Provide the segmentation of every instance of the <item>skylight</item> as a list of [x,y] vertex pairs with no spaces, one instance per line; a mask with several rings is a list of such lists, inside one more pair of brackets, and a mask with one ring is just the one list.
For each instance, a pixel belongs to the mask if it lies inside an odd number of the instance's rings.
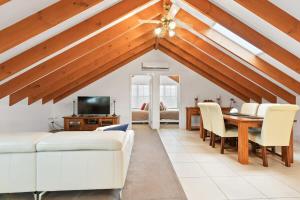
[[231,40],[238,44],[252,53],[256,55],[261,54],[262,52],[262,51],[254,46],[250,43],[240,37],[226,28],[221,25],[217,23],[214,25],[213,25],[212,29],[220,33]]

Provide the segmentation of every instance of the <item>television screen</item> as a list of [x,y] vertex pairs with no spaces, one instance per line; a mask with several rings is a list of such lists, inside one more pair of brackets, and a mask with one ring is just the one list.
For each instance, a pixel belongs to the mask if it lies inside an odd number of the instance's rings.
[[87,97],[89,96],[80,96],[82,97],[78,97],[78,114],[96,115],[97,114],[110,114],[110,97],[106,96],[97,96],[91,97],[93,96]]

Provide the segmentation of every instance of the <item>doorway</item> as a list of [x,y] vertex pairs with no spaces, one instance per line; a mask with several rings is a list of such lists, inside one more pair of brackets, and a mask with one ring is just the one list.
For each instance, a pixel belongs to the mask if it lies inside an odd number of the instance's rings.
[[151,83],[152,79],[151,75],[132,75],[131,78],[131,118],[132,124],[151,124],[151,115],[152,103],[151,105],[152,99],[152,95]]
[[180,106],[180,79],[179,75],[161,75],[160,78],[160,123],[161,127],[166,128],[179,128],[179,122],[180,114],[179,116]]

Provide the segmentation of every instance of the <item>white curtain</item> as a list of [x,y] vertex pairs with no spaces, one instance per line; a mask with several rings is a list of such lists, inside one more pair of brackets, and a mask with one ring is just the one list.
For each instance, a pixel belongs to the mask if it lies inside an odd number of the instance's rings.
[[169,109],[177,109],[178,107],[178,86],[176,85],[161,85],[160,88],[160,101],[164,103],[165,106]]
[[131,104],[133,109],[140,109],[143,103],[149,103],[149,85],[139,85],[135,84],[137,85],[132,85],[132,100]]

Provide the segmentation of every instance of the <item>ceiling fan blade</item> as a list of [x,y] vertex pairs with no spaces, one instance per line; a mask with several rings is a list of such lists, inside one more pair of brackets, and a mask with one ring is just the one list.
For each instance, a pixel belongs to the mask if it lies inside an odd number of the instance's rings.
[[147,23],[158,24],[162,22],[158,20],[144,20],[140,19],[139,22],[142,23]]

